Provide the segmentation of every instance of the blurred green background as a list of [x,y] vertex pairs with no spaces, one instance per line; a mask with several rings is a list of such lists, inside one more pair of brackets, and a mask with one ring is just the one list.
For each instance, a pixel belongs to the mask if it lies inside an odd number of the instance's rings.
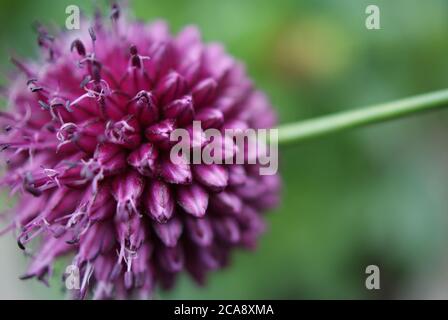
[[[269,228],[255,253],[237,252],[230,268],[211,275],[205,289],[197,287],[185,276],[173,292],[159,294],[161,298],[205,299],[360,298],[448,298],[448,149],[446,145],[448,110],[374,126],[282,148],[281,153],[281,168],[284,184],[281,208],[267,216]],[[205,40],[223,42],[230,53],[246,63],[248,71],[258,86],[267,92],[278,111],[282,123],[294,121],[443,88],[448,87],[448,1],[440,0],[419,1],[415,0],[334,0],[220,1],[216,0],[162,1],[130,0],[131,11],[140,19],[149,20],[160,17],[168,20],[174,33],[187,24],[197,24],[201,29]],[[31,26],[34,20],[49,24],[63,25],[66,17],[65,6],[77,3],[85,13],[93,12],[93,1],[59,0],[1,0],[0,5],[0,66],[2,73],[13,70],[8,60],[11,53],[26,57],[35,56],[36,42]],[[57,278],[51,290],[33,281],[23,282],[16,278],[25,270],[25,261],[11,236],[0,238],[0,298],[63,298]],[[365,287],[365,268],[371,264],[379,265],[381,272],[381,290],[368,291]],[[381,12],[381,30],[367,30],[365,26],[365,7],[370,4],[379,5]],[[106,1],[96,1],[102,8]]]

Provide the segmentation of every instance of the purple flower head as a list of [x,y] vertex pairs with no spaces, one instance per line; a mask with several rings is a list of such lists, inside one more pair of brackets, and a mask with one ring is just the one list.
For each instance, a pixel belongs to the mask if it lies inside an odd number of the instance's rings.
[[207,272],[225,267],[232,249],[239,247],[253,248],[264,229],[262,213],[276,205],[280,186],[278,176],[261,176],[256,165],[174,163],[170,161],[170,132],[177,128],[189,128],[194,120],[200,120],[205,128],[223,129],[234,126],[253,128],[269,128],[276,124],[275,114],[264,94],[254,88],[242,65],[229,56],[219,44],[203,44],[197,28],[187,27],[176,36],[170,34],[166,24],[161,21],[147,24],[125,20],[115,5],[110,23],[98,15],[92,23],[82,21],[83,30],[66,32],[53,39],[43,27],[38,28],[41,57],[38,62],[14,62],[20,70],[8,89],[9,111],[0,114],[0,120],[4,131],[0,139],[7,168],[0,183],[11,190],[18,200],[10,229],[16,228],[18,245],[26,251],[33,238],[38,247],[23,278],[35,277],[46,282],[56,258],[69,253],[80,273],[79,297],[109,298],[150,297],[155,287],[169,288],[173,286],[177,275],[185,269],[199,283],[204,283]]

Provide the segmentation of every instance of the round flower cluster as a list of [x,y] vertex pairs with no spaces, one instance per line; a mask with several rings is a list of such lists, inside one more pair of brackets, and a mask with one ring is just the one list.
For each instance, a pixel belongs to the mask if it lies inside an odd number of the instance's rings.
[[28,251],[27,244],[38,238],[38,245],[24,278],[35,277],[46,282],[56,258],[68,254],[73,254],[73,265],[80,269],[81,286],[77,297],[111,298],[150,297],[155,287],[171,288],[180,271],[186,270],[198,283],[204,283],[206,272],[226,266],[231,250],[238,247],[253,248],[264,227],[261,214],[277,204],[280,186],[278,175],[259,176],[259,165],[173,163],[170,159],[170,133],[177,128],[190,129],[194,120],[201,121],[202,127],[223,130],[230,128],[271,128],[277,121],[273,109],[263,93],[255,89],[245,73],[244,67],[227,54],[219,44],[204,45],[196,27],[186,27],[176,37],[170,34],[166,24],[160,21],[149,24],[122,19],[118,7],[114,5],[110,24],[97,14],[91,23],[82,20],[82,30],[62,33],[54,38],[42,27],[38,27],[38,41],[42,50],[38,62],[13,60],[20,71],[8,87],[9,111],[0,113],[0,121],[4,131],[0,141],[7,167],[0,183],[18,197],[10,230],[16,230],[20,247]]

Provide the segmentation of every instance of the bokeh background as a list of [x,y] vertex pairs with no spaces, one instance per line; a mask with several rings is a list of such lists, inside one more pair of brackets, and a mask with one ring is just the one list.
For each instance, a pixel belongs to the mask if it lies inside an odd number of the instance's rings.
[[[448,109],[281,148],[281,167],[284,183],[282,205],[268,216],[269,230],[254,253],[237,252],[230,268],[211,275],[207,288],[197,288],[185,275],[174,292],[158,294],[160,298],[179,299],[300,299],[448,298]],[[225,44],[229,52],[246,63],[248,71],[258,86],[267,92],[279,113],[281,122],[285,123],[447,87],[448,79],[448,1],[440,0],[326,0],[265,0],[192,0],[186,1],[132,0],[130,10],[140,19],[165,18],[171,25],[174,33],[187,24],[198,24],[206,41],[219,41]],[[77,4],[86,14],[93,11],[92,1],[61,0],[1,0],[0,5],[0,82],[5,83],[4,74],[14,70],[9,61],[10,54],[32,58],[36,53],[36,37],[31,26],[34,21],[64,26],[66,5]],[[0,299],[26,298],[53,299],[63,298],[58,274],[50,289],[33,280],[21,281],[17,278],[25,271],[26,261],[11,235],[0,238]],[[377,264],[381,271],[381,290],[368,291],[364,286],[366,265]],[[381,30],[367,30],[365,8],[370,4],[379,5],[381,12]],[[0,200],[2,208],[11,201],[5,194]],[[106,7],[106,1],[95,1],[101,7]]]

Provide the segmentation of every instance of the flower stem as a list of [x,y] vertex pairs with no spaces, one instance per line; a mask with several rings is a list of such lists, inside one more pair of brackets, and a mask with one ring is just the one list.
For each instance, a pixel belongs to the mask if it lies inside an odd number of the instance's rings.
[[278,127],[278,140],[279,144],[285,144],[304,140],[329,134],[336,132],[380,122],[402,117],[423,111],[427,111],[442,107],[448,106],[448,89],[437,91],[399,100],[366,107],[355,110],[347,111],[320,117],[295,123],[282,125]]

